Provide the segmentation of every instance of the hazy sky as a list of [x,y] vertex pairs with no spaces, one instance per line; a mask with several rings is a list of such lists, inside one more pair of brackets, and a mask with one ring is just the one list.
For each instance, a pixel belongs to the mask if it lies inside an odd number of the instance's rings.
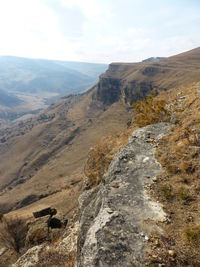
[[95,62],[129,61],[134,62],[152,56],[168,56],[200,46],[200,0],[86,0],[0,0],[0,55],[11,55],[28,57]]

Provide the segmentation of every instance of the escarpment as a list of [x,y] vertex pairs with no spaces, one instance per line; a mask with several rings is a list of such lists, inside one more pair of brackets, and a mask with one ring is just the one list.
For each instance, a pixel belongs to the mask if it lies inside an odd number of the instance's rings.
[[[105,73],[99,78],[99,83],[88,91],[80,95],[73,95],[59,100],[37,116],[0,128],[0,213],[9,213],[5,216],[17,216],[30,219],[34,211],[42,210],[52,206],[59,210],[61,214],[66,215],[68,220],[64,234],[58,242],[49,244],[39,240],[19,260],[15,266],[21,266],[31,258],[35,259],[34,267],[38,266],[38,261],[55,257],[52,266],[66,266],[69,260],[66,251],[70,251],[70,260],[73,267],[75,258],[78,267],[145,266],[146,259],[150,257],[152,263],[170,266],[176,265],[174,240],[170,233],[162,239],[162,235],[166,230],[163,224],[168,225],[169,221],[161,205],[163,197],[162,193],[168,197],[172,195],[180,205],[180,197],[184,198],[187,191],[182,191],[176,196],[177,187],[170,191],[172,187],[184,182],[186,189],[190,188],[190,179],[186,177],[188,171],[194,170],[194,166],[187,165],[188,141],[193,162],[198,173],[198,131],[199,91],[200,73],[199,62],[200,48],[185,54],[159,60],[136,63],[113,63]],[[136,130],[137,118],[137,110],[132,108],[133,103],[147,96],[153,91],[159,94],[155,97],[158,101],[150,102],[150,106],[145,109],[144,115],[153,120],[147,124],[156,123],[153,116],[149,116],[148,111],[161,113],[169,110],[169,120],[179,126],[174,132],[170,130],[172,143],[176,145],[177,154],[175,158],[177,166],[169,165],[173,148],[160,158],[165,164],[163,168],[167,175],[160,180],[162,167],[154,155],[155,150],[160,144],[160,139],[164,134],[167,139],[170,124],[161,123],[138,129],[130,136],[128,144],[124,146],[127,140],[120,145],[118,141],[110,143],[110,147],[117,145],[115,152],[122,147],[110,164],[109,168],[100,184],[95,183],[86,188],[99,184],[92,189],[84,191],[85,165],[89,153],[99,140],[112,138],[125,132],[129,136],[132,125]],[[169,187],[165,185],[158,188],[158,194],[153,198],[151,194],[154,186],[159,185],[169,179],[174,171],[176,182],[173,186],[174,176]],[[199,195],[198,178],[191,187],[195,194]],[[152,237],[153,231],[161,235],[158,240]],[[188,212],[188,218],[192,218],[189,213],[196,212],[194,205]],[[44,219],[45,230],[48,234],[48,220]],[[183,163],[187,172],[180,173],[180,169]],[[0,254],[4,252],[4,245],[0,244]],[[182,253],[182,242],[176,255]],[[32,230],[37,227],[37,223],[29,230],[30,238]],[[60,230],[50,226],[52,233]],[[196,82],[195,88],[186,86]],[[185,143],[185,155],[181,152]],[[188,222],[197,225],[198,220]],[[184,266],[182,259],[178,266]],[[59,263],[60,255],[65,256]],[[155,248],[151,255],[151,245]],[[160,254],[164,246],[165,254]],[[192,121],[186,122],[194,115]],[[169,213],[171,220],[174,214]],[[179,217],[182,224],[182,213]],[[191,200],[196,205],[197,200]],[[186,206],[181,206],[183,212]],[[79,227],[79,231],[77,243],[77,232]],[[161,104],[156,108],[155,103]],[[166,142],[163,147],[170,145]],[[54,219],[53,224],[59,222]],[[144,104],[149,101],[140,101]],[[182,154],[185,158],[182,163]],[[188,137],[190,132],[192,139]]]
[[200,52],[200,48],[175,56],[167,58],[162,58],[158,61],[145,61],[137,63],[114,63],[110,64],[108,70],[100,76],[96,97],[99,101],[103,102],[107,106],[120,100],[124,103],[129,104],[146,97],[153,89],[155,92],[164,91],[181,86],[189,85],[193,82],[198,82],[199,80],[200,71],[198,65],[199,56]]
[[[154,89],[153,87],[153,83],[150,81],[139,81],[136,79],[130,80],[113,74],[116,70],[116,74],[119,70],[117,64],[111,64],[108,70],[105,74],[101,75],[99,81],[96,94],[97,100],[101,101],[104,105],[108,106],[116,102],[121,100],[122,102],[126,104],[130,104],[135,102],[138,100],[142,99],[148,95]],[[125,69],[125,73],[127,71],[126,67]],[[120,69],[120,73],[121,75],[121,71]]]

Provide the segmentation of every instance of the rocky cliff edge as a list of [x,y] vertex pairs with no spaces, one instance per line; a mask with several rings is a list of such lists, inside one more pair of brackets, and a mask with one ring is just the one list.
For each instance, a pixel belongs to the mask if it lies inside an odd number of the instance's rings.
[[149,238],[152,232],[163,232],[158,222],[166,220],[166,216],[162,208],[161,204],[151,199],[148,193],[148,189],[155,180],[157,175],[162,171],[161,165],[155,160],[154,153],[158,140],[169,131],[169,124],[163,123],[152,125],[136,130],[129,140],[128,144],[118,152],[110,166],[104,178],[104,183],[84,193],[80,199],[80,226],[78,239],[77,256],[77,267],[86,267],[103,266],[107,267],[114,266],[145,266],[146,257],[150,251]]

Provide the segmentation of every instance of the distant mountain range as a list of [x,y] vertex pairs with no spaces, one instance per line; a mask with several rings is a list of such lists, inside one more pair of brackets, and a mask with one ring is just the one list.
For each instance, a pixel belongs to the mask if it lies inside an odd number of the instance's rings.
[[3,106],[10,107],[10,108],[20,104],[21,102],[21,100],[17,97],[14,95],[8,93],[2,90],[0,90],[0,106]]
[[[40,102],[44,108],[44,103],[49,103],[53,98],[82,92],[93,86],[98,80],[99,75],[107,69],[107,64],[99,64],[79,62],[58,61],[54,60],[32,59],[9,56],[0,56],[0,118],[3,111],[3,117],[5,117],[5,109],[7,112],[7,116],[9,119],[9,112],[12,112],[12,118],[13,116],[13,108],[17,108],[17,112],[20,113],[23,109],[23,114],[33,109],[40,109]],[[37,96],[39,104],[32,106],[29,105],[31,96]],[[28,95],[28,102],[25,100]],[[12,110],[8,111],[12,108]]]
[[107,65],[103,64],[98,64],[78,62],[57,61],[49,60],[35,59],[31,59],[7,56],[2,56],[0,59],[0,89],[7,92],[11,91],[24,92],[29,92],[33,93],[38,92],[52,92],[62,94],[64,95],[72,93],[76,93],[89,88],[92,85],[97,82],[99,75],[107,69]]

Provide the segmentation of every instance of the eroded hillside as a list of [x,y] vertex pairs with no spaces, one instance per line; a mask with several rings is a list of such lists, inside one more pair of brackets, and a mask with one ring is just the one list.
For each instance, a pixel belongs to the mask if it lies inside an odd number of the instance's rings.
[[[144,62],[136,64],[111,64],[107,72],[101,76],[98,84],[86,93],[65,98],[58,101],[48,109],[35,117],[2,129],[0,133],[0,154],[1,158],[0,167],[0,193],[1,213],[10,211],[9,216],[15,215],[31,217],[33,211],[52,205],[72,219],[72,224],[77,221],[78,197],[86,189],[86,197],[79,198],[82,202],[77,262],[78,266],[100,266],[110,266],[108,252],[113,254],[113,259],[123,255],[118,261],[126,260],[127,266],[144,262],[148,266],[157,266],[162,263],[168,266],[191,266],[194,262],[198,267],[199,261],[198,209],[199,203],[198,191],[199,155],[199,116],[200,48],[173,57],[163,59],[158,62]],[[88,154],[93,146],[102,138],[111,135],[114,139],[116,131],[121,133],[124,131],[132,136],[129,141],[128,145],[121,149],[108,170],[102,179],[88,187],[84,183],[86,174],[84,170]],[[153,92],[156,96],[153,101],[141,103],[150,105],[143,110],[139,109],[143,116],[136,117],[132,103],[145,97]],[[164,120],[163,113],[167,112],[167,126],[158,125],[160,133],[165,133],[165,137],[153,131],[156,125],[140,130],[132,134],[133,129]],[[160,222],[153,218],[143,218],[144,210],[150,215],[156,212],[156,201],[163,204],[164,210],[159,209],[158,203],[157,215],[166,213],[165,218]],[[145,226],[146,220],[155,220],[153,230]],[[137,219],[136,226],[132,225],[134,211]],[[137,118],[144,118],[143,114],[149,118],[138,123]],[[104,159],[105,153],[101,153],[99,160]],[[134,242],[138,243],[139,252],[134,246]],[[113,154],[105,159],[112,161]],[[147,136],[141,133],[147,129]],[[134,195],[135,189],[138,193],[138,197]],[[141,156],[142,149],[147,151]],[[126,240],[132,235],[131,242]],[[142,168],[146,174],[141,175]],[[140,165],[134,166],[135,161]],[[110,144],[116,145],[117,141]],[[96,236],[94,229],[98,232]],[[101,205],[106,201],[106,205]],[[77,226],[75,231],[77,236]]]

